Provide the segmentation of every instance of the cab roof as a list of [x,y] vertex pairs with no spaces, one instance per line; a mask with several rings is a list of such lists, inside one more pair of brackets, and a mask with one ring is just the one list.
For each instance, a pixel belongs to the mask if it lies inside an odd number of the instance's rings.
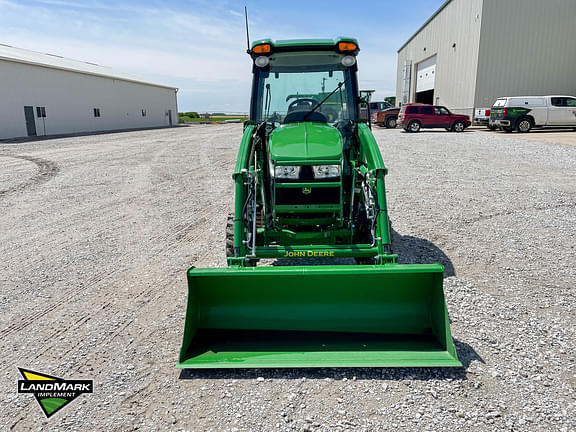
[[290,39],[284,40],[262,39],[254,41],[251,46],[251,50],[253,50],[255,46],[263,44],[270,44],[273,51],[279,52],[294,51],[321,50],[332,49],[336,50],[339,42],[352,42],[358,47],[354,54],[357,54],[360,50],[358,42],[355,38],[347,37],[338,37],[334,39]]

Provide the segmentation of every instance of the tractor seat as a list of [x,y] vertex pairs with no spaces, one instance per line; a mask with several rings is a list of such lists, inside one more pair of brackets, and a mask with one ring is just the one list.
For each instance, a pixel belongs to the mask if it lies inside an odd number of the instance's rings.
[[284,124],[302,122],[306,121],[313,122],[327,123],[327,119],[325,115],[319,112],[315,111],[311,113],[307,116],[305,115],[310,111],[298,110],[297,111],[293,111],[287,114],[283,122]]

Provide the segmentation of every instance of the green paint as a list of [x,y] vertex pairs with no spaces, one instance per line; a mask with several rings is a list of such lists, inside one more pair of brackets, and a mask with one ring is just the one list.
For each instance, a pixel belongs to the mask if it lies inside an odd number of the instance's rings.
[[304,48],[312,46],[324,46],[332,48],[337,46],[338,42],[352,42],[359,46],[357,40],[353,38],[344,37],[340,37],[335,39],[302,39],[280,40],[262,39],[253,42],[251,47],[253,48],[257,45],[268,43],[274,48],[294,48],[295,51],[300,48]]
[[270,152],[272,160],[284,162],[292,161],[305,160],[309,163],[320,160],[324,162],[329,161],[333,163],[340,163],[342,152],[342,138],[338,130],[330,125],[319,123],[305,122],[282,125],[275,129],[269,137],[269,142]]
[[[505,108],[492,108],[490,116],[492,120],[499,120],[504,119],[513,120],[519,117],[527,114],[533,110],[527,108],[521,107],[507,107]],[[506,109],[506,115],[504,115],[504,109]]]
[[460,366],[450,333],[442,288],[443,267],[439,265],[391,265],[381,266],[318,266],[209,269],[190,269],[188,273],[189,292],[184,341],[178,367],[303,367],[328,366]]

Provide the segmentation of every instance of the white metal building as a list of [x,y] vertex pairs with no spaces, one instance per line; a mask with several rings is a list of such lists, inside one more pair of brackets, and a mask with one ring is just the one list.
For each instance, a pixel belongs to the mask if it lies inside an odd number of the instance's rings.
[[456,112],[471,114],[474,107],[490,107],[497,97],[505,96],[564,94],[576,95],[576,50],[573,45],[576,40],[576,0],[447,0],[398,51],[398,63],[396,97],[399,103],[418,102],[444,105]]
[[90,132],[125,129],[170,126],[177,123],[177,88],[146,82],[109,68],[90,63],[67,59],[59,56],[31,51],[0,44],[0,139],[20,137]]

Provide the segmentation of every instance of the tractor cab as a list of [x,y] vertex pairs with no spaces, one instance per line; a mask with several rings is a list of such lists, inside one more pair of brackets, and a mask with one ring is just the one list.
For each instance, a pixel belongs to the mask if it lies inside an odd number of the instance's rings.
[[269,122],[282,124],[307,121],[325,123],[338,127],[339,123],[358,120],[358,93],[356,57],[359,51],[357,42],[353,39],[340,39],[335,40],[318,40],[278,41],[262,40],[254,43],[250,53],[254,61],[250,120],[256,122]]

